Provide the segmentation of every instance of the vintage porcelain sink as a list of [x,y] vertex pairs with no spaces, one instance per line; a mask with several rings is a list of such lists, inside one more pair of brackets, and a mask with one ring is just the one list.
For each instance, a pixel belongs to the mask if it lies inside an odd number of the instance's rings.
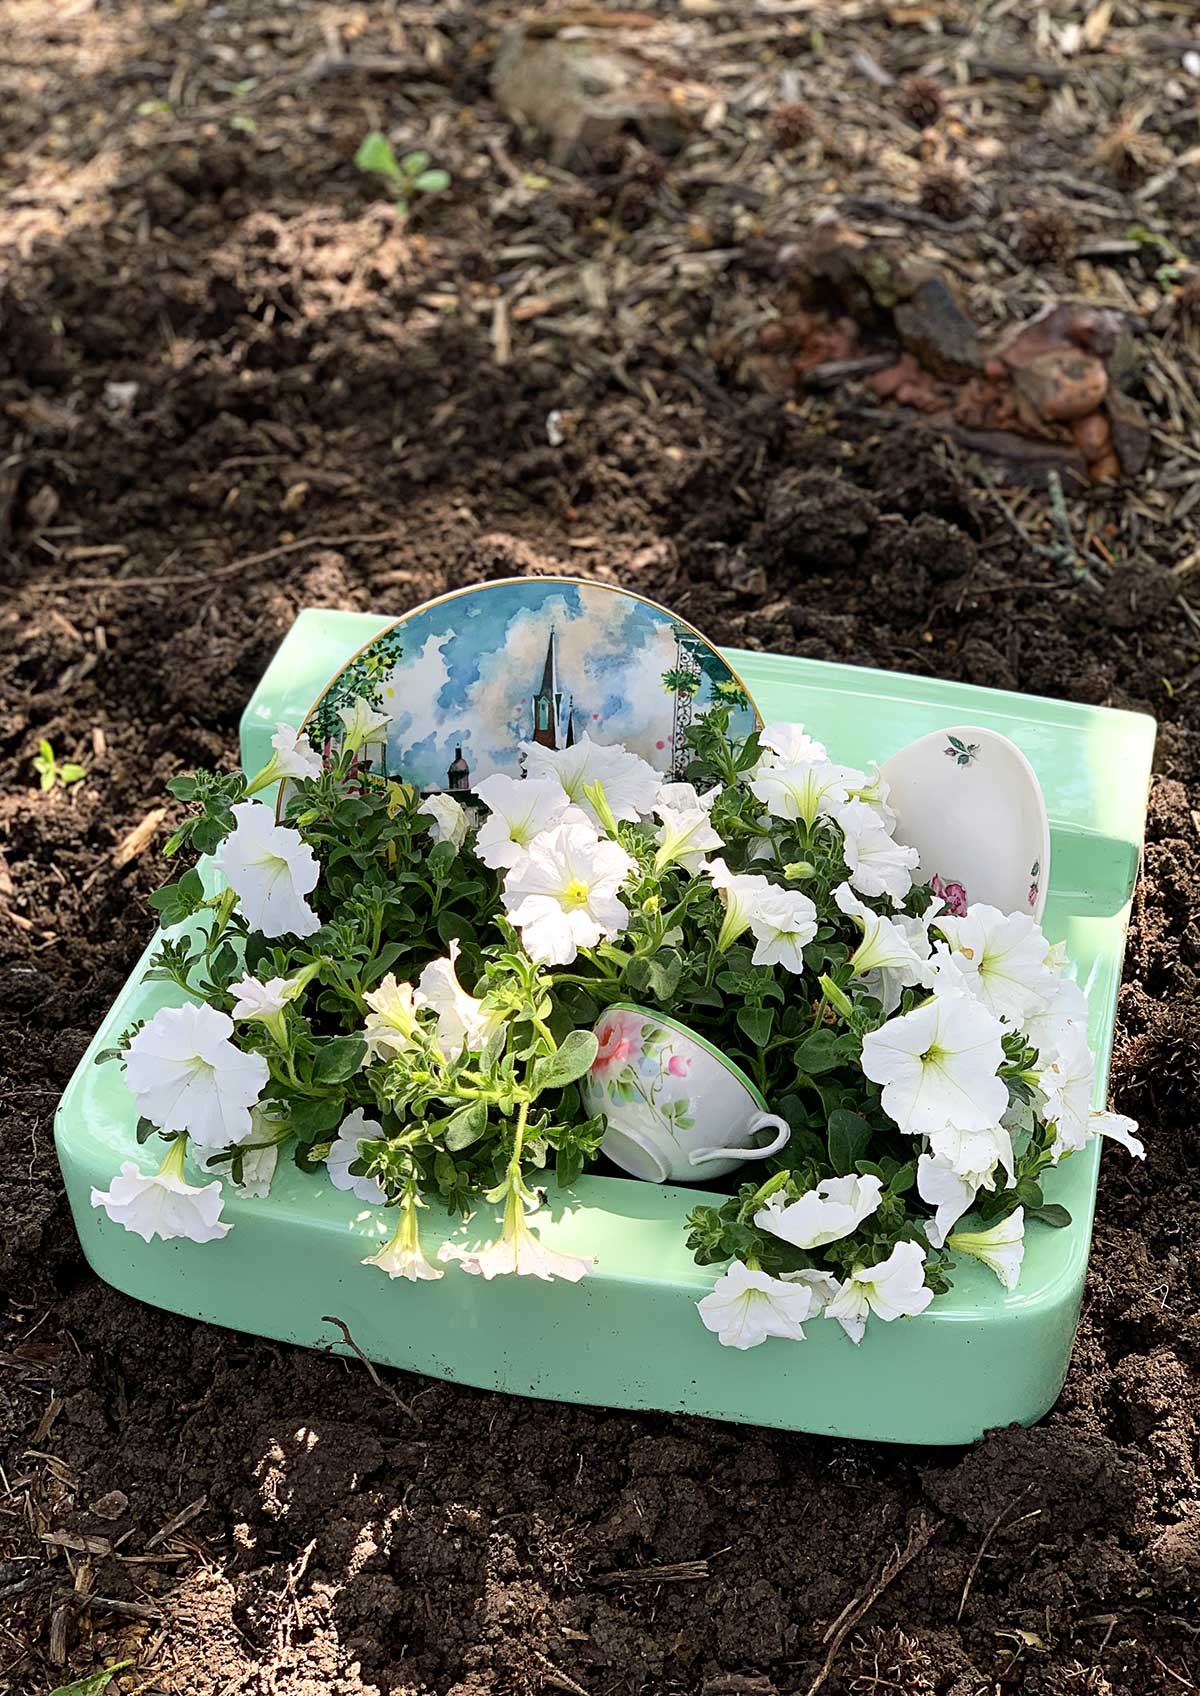
[[[847,1437],[934,1444],[969,1442],[990,1426],[1035,1420],[1055,1402],[1066,1371],[1084,1282],[1100,1153],[1099,1140],[1050,1175],[1046,1197],[1069,1207],[1074,1223],[1064,1231],[1031,1225],[1021,1286],[1011,1295],[978,1263],[960,1263],[954,1290],[916,1320],[873,1326],[857,1350],[833,1323],[815,1322],[802,1345],[773,1340],[747,1354],[718,1347],[693,1310],[717,1274],[694,1265],[684,1244],[683,1217],[706,1191],[589,1175],[570,1192],[549,1191],[553,1218],[542,1234],[555,1249],[599,1256],[595,1274],[576,1286],[519,1278],[394,1284],[361,1263],[380,1227],[351,1196],[284,1163],[267,1200],[228,1200],[224,1216],[237,1227],[219,1244],[143,1242],[88,1205],[91,1186],[105,1187],[122,1158],[155,1165],[161,1157],[136,1145],[134,1107],[116,1065],[91,1063],[129,1022],[181,997],[168,987],[142,981],[152,942],[93,1041],[58,1107],[55,1136],[75,1222],[90,1265],[110,1284],[145,1301],[213,1323],[305,1345],[346,1347],[326,1316],[337,1315],[366,1355],[401,1368],[519,1394],[633,1409],[655,1408]],[[1129,906],[1142,840],[1155,723],[1145,716],[907,676],[758,653],[728,653],[767,719],[802,719],[843,763],[882,760],[920,736],[962,725],[990,728],[1012,739],[1037,774],[1048,804],[1053,850],[1044,926],[1052,940],[1065,939],[1089,994],[1099,1102],[1105,1088]],[[265,763],[277,720],[299,723],[333,673],[391,619],[310,609],[299,615],[242,718],[242,758],[250,771]],[[433,1214],[422,1229],[430,1254],[438,1247]]]

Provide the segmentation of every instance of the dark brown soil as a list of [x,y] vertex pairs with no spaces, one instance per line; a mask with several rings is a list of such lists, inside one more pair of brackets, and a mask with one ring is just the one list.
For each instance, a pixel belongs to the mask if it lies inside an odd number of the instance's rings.
[[[1187,530],[1168,525],[1153,479],[1071,506],[1088,565],[1115,562],[1098,593],[1031,548],[976,465],[857,391],[787,405],[734,374],[723,351],[731,297],[770,299],[774,226],[747,229],[744,148],[766,121],[752,103],[659,172],[619,158],[522,186],[545,162],[509,130],[485,90],[497,8],[353,7],[20,2],[3,120],[9,222],[0,237],[0,573],[0,1020],[5,1077],[0,1100],[0,1689],[34,1693],[124,1658],[126,1691],[426,1696],[804,1693],[822,1671],[830,1627],[924,1519],[934,1534],[843,1640],[822,1687],[831,1696],[1177,1693],[1200,1685],[1200,1247],[1200,688],[1195,614],[1186,598]],[[719,640],[1155,711],[1163,721],[1145,870],[1135,909],[1114,1071],[1115,1104],[1142,1119],[1148,1161],[1105,1160],[1085,1314],[1063,1400],[1037,1430],[1000,1430],[970,1451],[902,1450],[525,1402],[365,1368],[157,1314],[102,1287],[81,1262],[52,1151],[56,1098],[146,938],[168,816],[125,864],[119,846],[165,799],[165,778],[196,763],[234,760],[239,710],[298,607],[317,604],[397,612],[447,587],[515,572],[562,569],[609,577],[666,601]],[[348,162],[363,131],[381,120],[451,164],[453,193],[422,207],[406,232]],[[621,319],[619,216],[638,226],[632,268],[703,249],[691,219],[731,256]],[[1002,79],[988,99],[1022,139],[991,190],[1010,208],[1031,160],[1067,168],[1068,144],[1028,118],[1028,83]],[[898,8],[857,7],[854,41],[901,74],[936,58],[935,40]],[[513,310],[507,363],[495,311],[533,265],[545,296],[592,266],[565,331]],[[1115,29],[1155,63],[1180,8],[1117,6]],[[1111,238],[1140,212],[1103,176],[1079,240]],[[39,794],[30,763],[40,736],[89,773],[71,790]],[[767,14],[694,7],[710,74],[722,38]],[[332,37],[341,51],[390,57],[394,69],[312,71]],[[1115,108],[1130,92],[1099,52],[1078,73]],[[1188,453],[1161,388],[1148,394],[1164,455]],[[763,45],[766,64],[810,67],[810,34]],[[990,276],[976,224],[942,243]],[[1053,540],[1043,497],[1020,506],[1028,539]],[[833,156],[844,211],[867,163]],[[848,68],[861,109],[885,114],[889,96]],[[801,92],[832,123],[816,71]],[[795,191],[788,216],[799,221],[820,205]],[[128,406],[105,387],[137,383]]]

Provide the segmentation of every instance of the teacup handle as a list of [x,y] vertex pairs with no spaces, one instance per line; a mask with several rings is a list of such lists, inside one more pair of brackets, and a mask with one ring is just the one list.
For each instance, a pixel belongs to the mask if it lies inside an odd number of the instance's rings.
[[784,1119],[768,1113],[760,1113],[755,1115],[747,1127],[751,1134],[768,1127],[776,1127],[776,1135],[770,1143],[762,1147],[748,1148],[717,1148],[694,1150],[689,1153],[689,1163],[694,1166],[718,1159],[729,1159],[739,1161],[765,1159],[779,1152],[790,1139],[791,1129]]

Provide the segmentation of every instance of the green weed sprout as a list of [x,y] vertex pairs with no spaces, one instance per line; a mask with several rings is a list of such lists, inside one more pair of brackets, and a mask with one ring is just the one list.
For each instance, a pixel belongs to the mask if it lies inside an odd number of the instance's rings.
[[392,193],[397,212],[402,217],[407,217],[413,195],[434,193],[448,188],[451,182],[450,174],[442,168],[430,168],[432,158],[428,152],[419,150],[407,154],[398,160],[388,138],[381,131],[372,131],[365,136],[354,157],[354,163],[359,170],[379,175],[386,181]]
[[41,790],[45,792],[54,788],[57,783],[65,787],[78,782],[86,776],[85,768],[70,762],[59,763],[49,740],[41,739],[38,745],[38,752],[32,763],[38,775]]

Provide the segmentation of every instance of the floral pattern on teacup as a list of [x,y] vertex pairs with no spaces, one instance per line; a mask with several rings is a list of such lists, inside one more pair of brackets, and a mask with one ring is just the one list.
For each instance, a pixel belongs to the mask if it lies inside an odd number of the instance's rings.
[[948,910],[952,915],[961,917],[966,915],[968,907],[968,897],[965,888],[960,882],[943,880],[936,872],[930,879],[930,886],[934,894],[945,902]]
[[[673,1033],[668,1029],[635,1013],[620,1010],[608,1013],[598,1029],[599,1048],[591,1069],[591,1082],[612,1105],[639,1103],[668,1131],[692,1129],[695,1123],[691,1099],[678,1091],[676,1080],[686,1079],[692,1063],[690,1056],[673,1052]],[[671,1099],[662,1099],[669,1080]]]

